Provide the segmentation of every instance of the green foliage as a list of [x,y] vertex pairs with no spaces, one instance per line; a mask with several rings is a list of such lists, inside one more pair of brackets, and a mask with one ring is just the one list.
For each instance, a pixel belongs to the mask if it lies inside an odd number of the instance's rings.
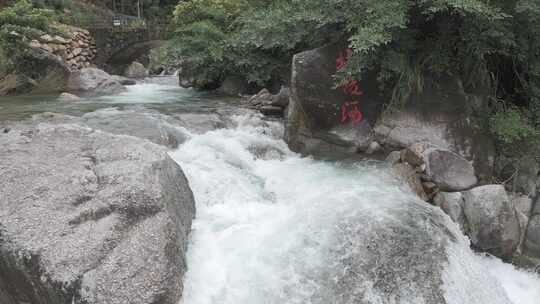
[[59,20],[61,23],[68,24],[85,28],[89,26],[101,24],[109,24],[113,17],[113,13],[109,9],[89,3],[80,1],[73,1],[69,0],[65,1],[59,0],[62,4],[61,7],[53,6],[56,10],[60,10],[59,14]]
[[17,26],[31,28],[45,32],[50,31],[50,27],[49,24],[54,20],[55,16],[54,12],[50,10],[34,8],[31,2],[27,0],[18,0],[13,6],[3,9],[0,13],[0,27],[7,25],[15,25]]
[[535,135],[535,128],[529,124],[527,117],[518,109],[512,108],[507,110],[499,111],[493,114],[490,119],[490,129],[503,144],[514,144]]
[[[335,41],[347,41],[353,52],[345,67],[336,74],[336,85],[352,76],[359,79],[368,71],[377,74],[381,95],[388,100],[388,108],[399,109],[413,94],[422,92],[425,77],[450,75],[462,79],[465,91],[474,94],[489,94],[492,100],[502,100],[507,106],[499,109],[493,104],[486,124],[497,139],[501,150],[509,151],[508,147],[527,140],[537,142],[540,126],[540,0],[273,0],[194,0],[180,2],[175,9],[176,33],[172,55],[191,65],[201,83],[219,82],[226,75],[240,75],[253,82],[263,85],[286,74],[295,53]],[[540,148],[532,152],[540,155]]]
[[13,6],[3,9],[0,13],[0,70],[6,73],[12,70],[16,71],[20,69],[24,66],[26,53],[28,52],[28,43],[30,39],[36,38],[44,34],[49,33],[59,34],[60,32],[50,25],[56,20],[53,10],[35,8],[32,3],[27,0],[18,0]]

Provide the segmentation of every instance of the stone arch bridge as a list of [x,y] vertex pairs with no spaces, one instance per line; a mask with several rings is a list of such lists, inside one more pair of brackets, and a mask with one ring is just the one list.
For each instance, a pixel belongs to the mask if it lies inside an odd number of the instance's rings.
[[86,27],[95,40],[97,50],[97,54],[93,64],[112,73],[119,74],[125,69],[125,67],[135,60],[146,54],[152,49],[161,46],[169,36],[171,31],[168,25],[159,24],[137,25],[139,26],[126,25],[115,26],[111,24],[94,24]]

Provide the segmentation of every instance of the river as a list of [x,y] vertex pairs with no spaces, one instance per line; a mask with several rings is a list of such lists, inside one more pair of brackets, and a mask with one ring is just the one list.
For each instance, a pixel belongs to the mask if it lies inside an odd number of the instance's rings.
[[[47,111],[78,115],[102,109],[152,109],[165,114],[218,113],[224,124],[217,128],[178,126],[188,139],[169,155],[183,167],[196,198],[197,210],[187,256],[188,271],[185,278],[183,304],[350,303],[339,299],[337,284],[344,281],[343,254],[356,254],[342,249],[348,244],[342,236],[347,222],[363,220],[365,225],[355,232],[359,237],[382,242],[395,230],[380,229],[380,225],[401,225],[404,207],[434,212],[393,178],[384,163],[372,162],[319,160],[301,156],[289,150],[282,138],[283,130],[281,122],[265,119],[252,111],[240,108],[238,100],[178,88],[173,78],[158,78],[131,87],[123,94],[72,102],[61,102],[50,96],[0,99],[0,120],[19,120]],[[468,247],[467,239],[460,236],[453,245],[442,251],[448,260],[444,265],[440,288],[448,304],[498,303],[540,304],[540,276],[514,267],[495,258],[473,253]],[[378,281],[369,274],[360,274],[362,291],[363,303],[385,303],[418,304],[424,303],[417,294],[426,293],[428,282],[406,282],[408,272],[414,273],[424,264],[405,261],[391,261],[385,269],[405,273],[395,281],[409,288],[396,287],[397,292],[389,292],[377,287]],[[412,241],[423,245],[424,231],[412,231]],[[481,290],[477,287],[483,282],[493,290]],[[444,223],[453,231],[457,231],[456,225]],[[384,256],[387,251],[381,250],[379,255]],[[424,252],[428,256],[437,252]],[[373,236],[373,231],[382,235]]]

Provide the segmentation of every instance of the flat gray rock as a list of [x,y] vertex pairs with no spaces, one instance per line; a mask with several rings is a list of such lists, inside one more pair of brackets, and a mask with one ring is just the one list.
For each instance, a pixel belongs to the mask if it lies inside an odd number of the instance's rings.
[[66,123],[36,123],[12,126],[8,133],[0,133],[0,304],[35,303],[85,303],[144,304],[157,303],[176,304],[182,293],[182,279],[186,268],[184,258],[188,236],[195,211],[193,196],[182,170],[167,154],[165,149],[148,141],[129,136],[115,135],[95,130],[82,125]]
[[114,109],[104,109],[82,115],[82,123],[96,129],[116,134],[130,135],[146,139],[152,142],[172,148],[176,148],[187,139],[187,135],[177,128],[180,122],[168,116],[156,112],[131,109],[121,111]]

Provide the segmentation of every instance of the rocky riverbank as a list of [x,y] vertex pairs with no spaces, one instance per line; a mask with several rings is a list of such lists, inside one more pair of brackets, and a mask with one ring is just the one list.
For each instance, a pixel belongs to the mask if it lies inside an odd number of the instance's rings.
[[[46,34],[40,36],[33,40],[16,32],[9,33],[13,39],[22,40],[19,52],[24,58],[25,71],[15,69],[5,75],[0,75],[0,96],[7,95],[38,94],[55,94],[66,93],[85,96],[84,97],[115,94],[125,91],[124,85],[132,85],[136,83],[135,79],[139,79],[149,76],[149,72],[142,64],[135,62],[129,65],[124,72],[126,77],[111,75],[97,68],[95,61],[98,51],[94,37],[85,29],[59,24],[57,30],[63,32],[62,36],[58,35]],[[68,98],[64,94],[63,99],[73,101],[77,100],[73,95]]]
[[[293,60],[291,87],[273,96],[266,89],[246,100],[247,104],[266,115],[284,117],[286,141],[293,150],[308,154],[321,154],[336,153],[348,155],[361,155],[366,158],[385,159],[393,168],[395,173],[422,199],[441,208],[462,228],[462,232],[471,238],[473,248],[527,266],[540,266],[540,207],[538,189],[540,168],[536,160],[523,161],[508,174],[502,168],[508,171],[509,165],[497,153],[493,137],[476,124],[472,114],[486,110],[487,99],[480,88],[477,92],[465,92],[461,80],[455,77],[427,77],[423,93],[413,96],[400,110],[384,109],[384,104],[372,79],[368,76],[361,82],[354,82],[339,88],[334,88],[335,61],[344,47],[338,43],[295,55]],[[348,100],[357,93],[358,101]]]

